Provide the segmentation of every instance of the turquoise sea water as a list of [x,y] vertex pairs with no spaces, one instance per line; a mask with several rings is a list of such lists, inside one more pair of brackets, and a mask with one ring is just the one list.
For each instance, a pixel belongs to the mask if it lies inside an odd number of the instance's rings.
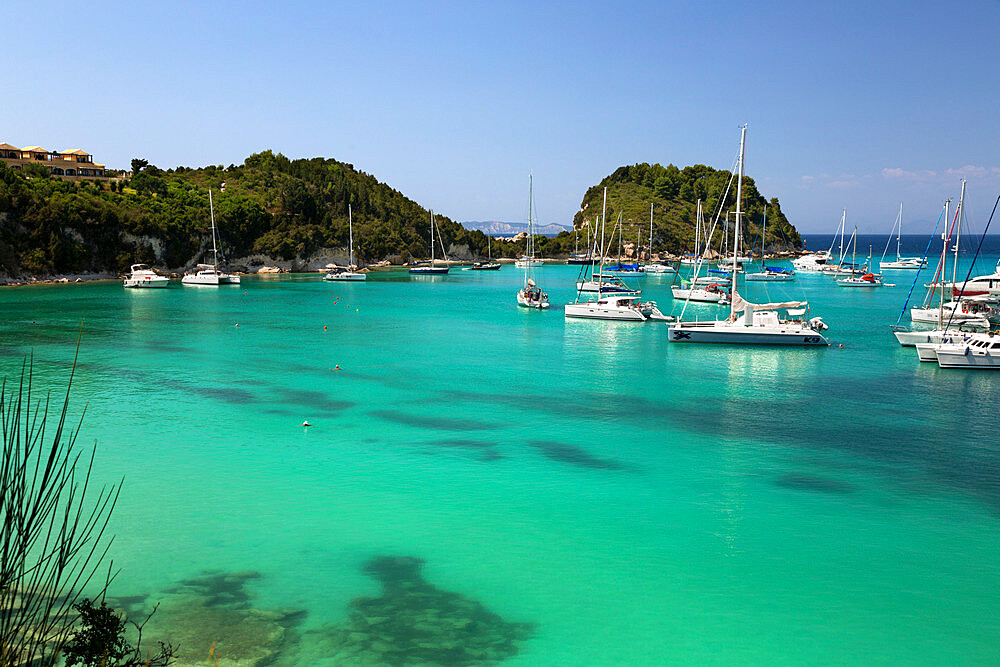
[[[81,319],[84,332],[72,409],[88,404],[82,438],[98,441],[97,477],[110,482],[125,474],[124,490],[113,520],[117,595],[158,594],[207,570],[259,572],[248,584],[253,606],[304,608],[298,643],[282,648],[280,664],[338,664],[323,640],[349,619],[353,599],[381,594],[378,582],[362,570],[367,561],[382,555],[418,557],[427,582],[478,602],[507,621],[535,624],[530,637],[518,642],[511,664],[814,663],[990,663],[1000,661],[1000,574],[995,563],[1000,540],[1000,444],[996,423],[1000,375],[946,370],[920,363],[889,334],[913,274],[886,275],[899,286],[875,291],[838,288],[827,277],[806,274],[755,299],[806,298],[830,326],[830,349],[780,349],[668,344],[665,325],[565,320],[560,306],[572,299],[576,266],[545,266],[536,272],[554,305],[550,312],[526,312],[514,304],[521,273],[509,265],[500,271],[413,278],[404,272],[375,273],[363,284],[322,283],[315,275],[246,278],[240,287],[131,291],[116,282],[0,289],[0,372],[15,378],[25,354],[34,352],[37,387],[64,388]],[[644,295],[671,312],[670,278],[641,278]],[[700,318],[724,312],[715,306],[692,306]]]

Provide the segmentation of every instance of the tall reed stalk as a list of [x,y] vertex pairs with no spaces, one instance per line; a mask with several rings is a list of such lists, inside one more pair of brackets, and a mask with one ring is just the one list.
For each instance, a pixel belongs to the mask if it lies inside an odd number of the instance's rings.
[[67,425],[70,395],[79,352],[79,339],[72,369],[58,413],[48,393],[38,399],[32,393],[33,356],[23,361],[19,383],[9,387],[5,378],[0,389],[0,421],[2,425],[3,447],[0,473],[0,667],[55,665],[77,617],[72,609],[106,557],[113,538],[106,536],[107,526],[120,492],[121,483],[94,488],[91,478],[96,447],[81,451],[76,445],[85,407],[75,428]]

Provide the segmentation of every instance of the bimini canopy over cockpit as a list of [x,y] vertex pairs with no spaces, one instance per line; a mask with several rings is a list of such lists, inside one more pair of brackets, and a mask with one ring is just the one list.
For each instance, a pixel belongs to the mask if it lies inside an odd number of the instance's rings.
[[732,292],[731,311],[734,317],[747,311],[779,310],[796,309],[804,309],[808,308],[808,301],[794,301],[756,304],[746,300],[740,295],[734,285]]

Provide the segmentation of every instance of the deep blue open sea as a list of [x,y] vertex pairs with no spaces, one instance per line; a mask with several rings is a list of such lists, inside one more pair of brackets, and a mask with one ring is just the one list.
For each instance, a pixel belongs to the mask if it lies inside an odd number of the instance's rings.
[[[555,264],[536,270],[554,305],[550,312],[527,312],[514,305],[522,275],[509,264],[498,272],[461,272],[416,280],[403,271],[374,272],[364,284],[323,283],[315,274],[245,278],[242,287],[130,291],[113,282],[0,289],[0,375],[16,378],[25,354],[34,353],[36,388],[64,389],[81,320],[84,334],[70,412],[76,417],[88,405],[80,439],[98,444],[96,479],[126,480],[113,520],[114,595],[137,608],[162,602],[157,633],[181,642],[185,664],[203,664],[213,641],[223,664],[303,665],[507,662],[522,665],[713,663],[979,664],[1000,662],[1000,439],[997,435],[1000,374],[941,370],[895,344],[891,331],[914,274],[899,271],[882,290],[844,290],[822,275],[799,274],[795,281],[749,298],[806,298],[829,325],[829,349],[785,349],[669,344],[664,324],[565,320],[560,306],[573,299],[576,267]],[[640,278],[644,294],[675,314],[666,278]],[[975,273],[990,273],[1000,251],[993,240]],[[688,314],[712,318],[720,307],[704,304]],[[827,248],[830,240],[809,236],[810,249]]]

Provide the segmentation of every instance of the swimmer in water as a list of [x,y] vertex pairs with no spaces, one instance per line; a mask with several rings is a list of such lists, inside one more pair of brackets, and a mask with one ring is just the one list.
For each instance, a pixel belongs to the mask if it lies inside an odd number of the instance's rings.
[[312,426],[308,421],[304,421],[301,426],[304,427],[310,427]]

